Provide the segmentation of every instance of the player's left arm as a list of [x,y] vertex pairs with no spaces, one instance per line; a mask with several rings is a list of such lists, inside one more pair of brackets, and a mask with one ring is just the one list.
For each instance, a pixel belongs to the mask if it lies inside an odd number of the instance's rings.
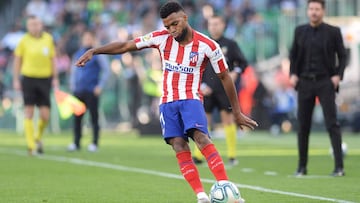
[[53,71],[52,78],[52,84],[55,89],[57,89],[59,86],[58,72],[57,69],[55,57],[52,57],[52,73]]
[[51,36],[50,39],[50,55],[52,74],[52,85],[56,90],[59,86],[58,72],[57,68],[56,59],[55,60],[56,54],[55,43]]
[[331,80],[336,91],[338,91],[340,82],[343,78],[343,76],[346,64],[346,53],[340,29],[337,27],[335,27],[334,34],[335,39],[334,41],[335,45],[335,49],[336,55],[338,59],[338,65],[339,66],[335,67],[336,74],[331,77]]
[[343,41],[343,38],[340,30],[337,26],[336,28],[335,37],[335,43],[336,51],[338,59],[338,67],[336,67],[337,72],[340,77],[340,79],[343,79],[343,76],[347,61],[347,56]]
[[258,125],[255,121],[242,114],[240,108],[234,83],[229,73],[228,67],[224,56],[219,45],[216,43],[212,47],[207,50],[207,57],[208,57],[215,72],[218,76],[221,81],[231,105],[233,114],[234,114],[235,121],[240,127],[241,128],[244,126],[248,127],[252,129]]
[[259,125],[253,120],[246,116],[241,112],[235,87],[235,86],[231,77],[228,71],[224,71],[217,74],[222,83],[223,86],[229,100],[231,104],[233,115],[234,113],[235,120],[238,125],[242,128],[244,126],[251,128],[249,129],[254,129],[254,128]]

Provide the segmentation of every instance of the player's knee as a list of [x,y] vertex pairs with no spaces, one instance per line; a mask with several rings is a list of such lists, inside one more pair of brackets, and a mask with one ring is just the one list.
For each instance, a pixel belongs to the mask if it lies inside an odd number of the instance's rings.
[[190,151],[190,148],[187,142],[183,139],[179,137],[175,137],[177,138],[173,138],[168,141],[172,147],[175,152]]
[[196,130],[193,134],[193,138],[199,148],[200,149],[201,149],[205,146],[211,143],[211,141],[209,137],[207,135],[200,131]]

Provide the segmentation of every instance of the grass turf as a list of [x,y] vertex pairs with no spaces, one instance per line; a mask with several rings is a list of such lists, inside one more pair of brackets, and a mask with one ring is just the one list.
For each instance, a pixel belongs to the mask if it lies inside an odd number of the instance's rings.
[[[27,157],[24,137],[10,131],[0,131],[0,202],[65,202],[88,203],[95,202],[148,203],[186,203],[196,202],[195,196],[187,184],[180,175],[174,154],[169,146],[164,143],[160,135],[140,137],[131,133],[107,132],[102,133],[100,150],[95,153],[86,152],[86,145],[91,139],[89,133],[82,139],[83,147],[81,151],[71,153],[66,151],[66,147],[72,139],[70,131],[59,134],[46,134],[44,138],[45,150],[45,156]],[[292,176],[296,166],[297,159],[296,138],[294,134],[290,134],[274,137],[265,132],[250,132],[238,139],[238,152],[240,164],[234,167],[227,166],[228,175],[231,180],[239,185],[240,190],[247,203],[284,203],[340,202],[344,200],[348,202],[359,202],[360,160],[360,135],[344,134],[343,140],[348,144],[348,153],[345,160],[346,176],[334,178],[329,176],[333,168],[333,161],[329,153],[329,137],[324,133],[312,133],[310,141],[310,152],[308,168],[308,176],[301,178],[296,178]],[[198,166],[206,190],[209,190],[213,181],[213,177],[205,164]],[[226,155],[225,141],[221,139],[213,139],[221,154]],[[226,163],[226,156],[223,156]]]

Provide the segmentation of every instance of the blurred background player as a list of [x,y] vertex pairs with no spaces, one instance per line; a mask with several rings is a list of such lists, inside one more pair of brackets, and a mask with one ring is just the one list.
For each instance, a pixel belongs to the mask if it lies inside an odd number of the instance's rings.
[[189,138],[193,139],[208,162],[208,166],[217,181],[228,179],[223,161],[215,146],[210,140],[207,128],[207,122],[205,112],[201,100],[202,95],[199,91],[201,80],[200,80],[208,58],[222,82],[230,99],[236,122],[239,126],[246,126],[252,129],[257,126],[256,122],[241,113],[234,84],[228,72],[226,61],[218,44],[214,41],[199,32],[192,29],[188,22],[188,18],[182,6],[178,2],[169,1],[160,7],[160,14],[163,24],[166,29],[155,31],[135,39],[124,42],[114,42],[97,48],[91,49],[84,53],[78,60],[76,64],[83,67],[95,54],[121,54],[126,52],[140,50],[146,48],[157,48],[162,58],[163,78],[163,85],[160,109],[160,120],[164,141],[171,146],[175,153],[180,170],[184,177],[191,187],[196,195],[199,203],[210,203],[208,196],[205,192],[196,166],[192,160],[192,156],[188,142]]
[[[94,152],[97,150],[98,146],[100,126],[99,125],[99,114],[98,110],[99,106],[99,98],[102,91],[110,75],[109,62],[105,55],[97,55],[92,58],[83,68],[77,68],[75,65],[72,67],[70,79],[70,88],[74,95],[85,104],[90,113],[92,128],[93,137],[92,142],[88,147],[88,151]],[[68,146],[68,150],[71,151],[79,150],[81,146],[82,128],[82,119],[84,114],[78,116],[74,115],[73,139],[73,143]],[[82,36],[82,43],[80,48],[74,55],[74,60],[78,58],[88,50],[94,47],[96,43],[94,34],[90,31],[85,31]]]
[[[58,86],[58,80],[54,62],[55,52],[55,48],[52,36],[46,32],[43,31],[43,26],[41,20],[34,16],[28,16],[26,24],[27,28],[27,32],[21,40],[15,50],[13,77],[13,86],[15,90],[22,90],[25,108],[24,130],[29,154],[32,155],[36,153],[43,153],[42,139],[41,141],[43,132],[48,123],[50,114],[50,95],[51,85],[53,84],[54,88]],[[39,111],[40,117],[37,123],[37,131],[35,136],[33,119],[35,106],[39,106]]]
[[[227,155],[229,160],[229,164],[235,165],[239,162],[236,160],[237,128],[234,119],[230,102],[223,87],[219,79],[209,63],[204,72],[201,86],[201,90],[204,96],[204,106],[209,127],[210,130],[214,122],[212,115],[216,109],[219,110],[222,125],[224,129],[227,149]],[[235,85],[237,92],[239,91],[240,85],[240,75],[248,65],[246,60],[241,50],[235,41],[224,37],[224,31],[226,27],[226,23],[223,17],[215,15],[208,19],[208,30],[211,37],[213,39],[219,44],[223,52],[230,71],[229,73]],[[199,149],[195,147],[194,150],[193,159],[196,164],[202,163],[202,155]]]

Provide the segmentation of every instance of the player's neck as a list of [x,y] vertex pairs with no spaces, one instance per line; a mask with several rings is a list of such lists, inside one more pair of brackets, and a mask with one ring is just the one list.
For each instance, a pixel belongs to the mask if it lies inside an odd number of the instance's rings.
[[323,23],[323,21],[321,20],[317,21],[313,21],[311,22],[310,20],[310,26],[313,27],[317,27]]
[[188,44],[193,41],[193,34],[194,36],[193,31],[193,30],[190,26],[186,29],[188,29],[188,31],[185,38],[180,42],[179,43],[179,44],[184,46]]
[[218,40],[223,36],[221,35],[211,35],[211,38],[217,41]]
[[40,38],[42,36],[42,32],[32,32],[34,33],[29,32],[30,35],[35,38]]

